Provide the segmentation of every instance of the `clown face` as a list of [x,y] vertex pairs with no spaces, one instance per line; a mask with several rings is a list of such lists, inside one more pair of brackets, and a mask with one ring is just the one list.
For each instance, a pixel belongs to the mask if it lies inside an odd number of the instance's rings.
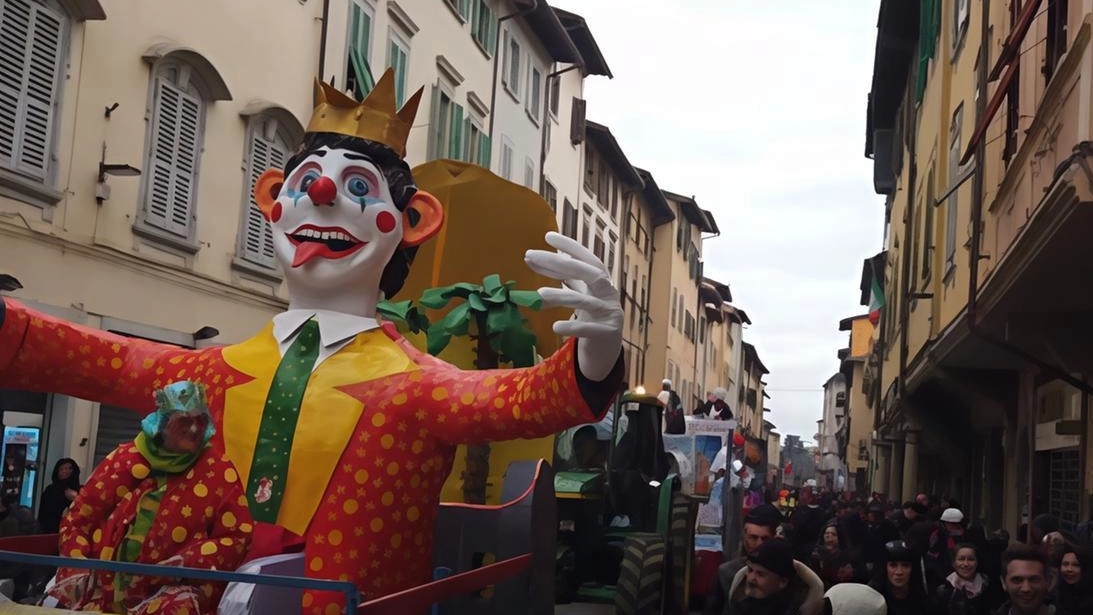
[[387,183],[381,171],[365,157],[350,150],[323,147],[311,153],[287,177],[267,215],[272,225],[275,253],[290,283],[295,286],[362,284],[377,285],[384,267],[400,244],[403,234],[403,215],[395,206]]

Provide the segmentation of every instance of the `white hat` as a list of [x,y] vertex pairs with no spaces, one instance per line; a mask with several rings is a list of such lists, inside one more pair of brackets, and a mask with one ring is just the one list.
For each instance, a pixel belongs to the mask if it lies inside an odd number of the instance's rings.
[[884,597],[874,589],[866,585],[854,583],[841,583],[834,586],[826,592],[825,597],[831,604],[831,611],[833,615],[887,615],[887,609]]
[[734,460],[732,463],[733,472],[739,472],[744,468],[743,463],[739,460]]
[[941,515],[940,521],[950,523],[960,523],[965,519],[963,514],[958,508],[948,508]]
[[671,386],[672,386],[672,381],[669,379],[665,379],[662,381],[662,385]]
[[805,486],[814,488],[817,487],[817,483],[815,479],[809,479],[805,481]]

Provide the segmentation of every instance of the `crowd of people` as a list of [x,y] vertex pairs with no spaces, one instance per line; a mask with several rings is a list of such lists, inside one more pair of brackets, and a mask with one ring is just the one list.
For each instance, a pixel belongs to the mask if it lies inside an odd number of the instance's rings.
[[921,495],[901,505],[885,502],[878,493],[869,502],[841,500],[803,488],[798,506],[786,512],[768,503],[746,511],[740,555],[722,564],[704,609],[705,615],[777,615],[803,613],[918,615],[1093,615],[1093,553],[1088,526],[1072,533],[1061,530],[1058,518],[1041,514],[1012,541],[1004,529],[988,534],[982,524],[970,523],[958,502]]

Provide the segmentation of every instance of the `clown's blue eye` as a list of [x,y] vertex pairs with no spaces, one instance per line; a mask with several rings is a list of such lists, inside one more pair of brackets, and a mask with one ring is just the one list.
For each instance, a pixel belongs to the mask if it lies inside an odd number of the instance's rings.
[[346,188],[351,195],[358,197],[363,197],[369,193],[369,186],[366,180],[361,177],[358,176],[349,178],[346,184]]
[[314,171],[310,171],[305,174],[301,180],[300,185],[300,191],[306,191],[312,183],[317,180],[320,176],[318,172]]

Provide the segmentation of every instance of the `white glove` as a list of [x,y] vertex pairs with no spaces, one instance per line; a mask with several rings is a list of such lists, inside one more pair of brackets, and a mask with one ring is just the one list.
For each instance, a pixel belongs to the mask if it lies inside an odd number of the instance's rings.
[[612,283],[609,273],[600,259],[573,239],[555,232],[546,234],[546,242],[559,251],[528,250],[524,258],[528,266],[539,274],[562,281],[563,288],[539,288],[538,292],[542,298],[544,307],[567,307],[575,310],[575,319],[555,322],[553,326],[554,333],[580,338],[577,343],[578,365],[584,377],[593,382],[603,381],[611,372],[621,352],[623,315],[619,293]]

